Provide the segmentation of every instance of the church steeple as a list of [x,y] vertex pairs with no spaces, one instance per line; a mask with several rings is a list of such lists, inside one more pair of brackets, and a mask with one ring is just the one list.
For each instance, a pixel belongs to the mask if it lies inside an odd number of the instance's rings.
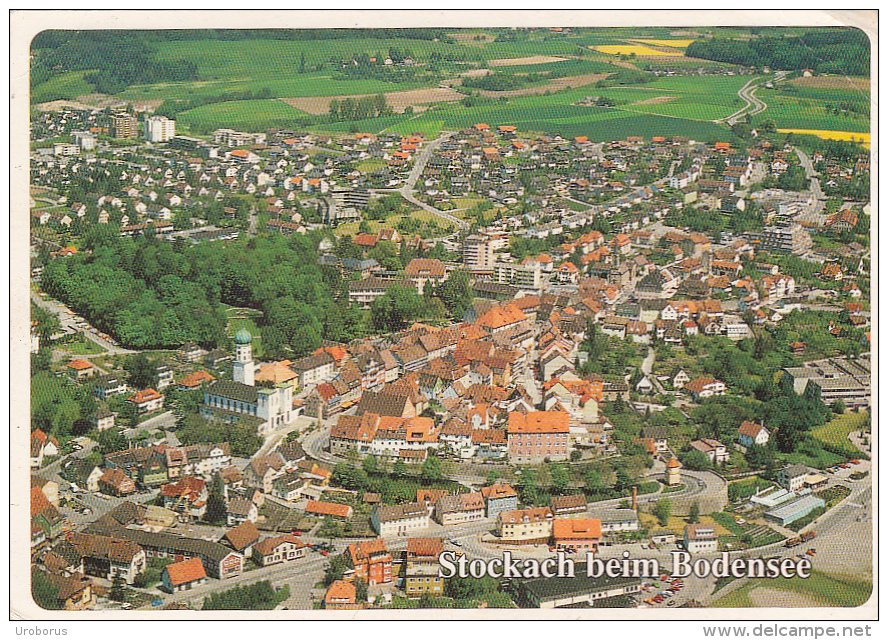
[[235,361],[233,365],[233,380],[249,386],[254,386],[255,383],[254,378],[255,369],[252,358],[252,337],[249,331],[242,327],[235,335]]

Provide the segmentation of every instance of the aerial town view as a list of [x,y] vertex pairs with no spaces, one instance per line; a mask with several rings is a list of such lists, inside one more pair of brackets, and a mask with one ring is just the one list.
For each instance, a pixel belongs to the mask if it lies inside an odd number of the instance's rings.
[[51,612],[131,612],[162,618],[179,611],[363,611],[381,610],[538,609],[631,609],[653,618],[678,609],[855,608],[869,601],[873,588],[871,258],[870,39],[855,27],[603,27],[548,24],[540,27],[125,30],[44,30],[29,49],[30,428],[29,449],[30,501],[30,593],[36,606]]

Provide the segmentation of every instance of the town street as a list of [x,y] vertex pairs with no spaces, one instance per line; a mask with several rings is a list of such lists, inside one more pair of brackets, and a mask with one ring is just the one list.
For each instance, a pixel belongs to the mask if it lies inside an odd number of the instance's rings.
[[427,143],[416,157],[414,164],[405,183],[398,191],[408,201],[424,210],[440,217],[456,225],[457,228],[468,228],[468,223],[446,212],[437,209],[417,199],[413,194],[415,186],[434,150],[444,142],[458,133],[443,131],[441,136]]

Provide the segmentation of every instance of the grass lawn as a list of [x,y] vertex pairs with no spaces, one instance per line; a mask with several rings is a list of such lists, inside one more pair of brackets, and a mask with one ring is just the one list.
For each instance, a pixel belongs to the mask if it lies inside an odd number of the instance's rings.
[[68,343],[60,346],[60,349],[71,353],[75,355],[86,355],[103,353],[104,349],[91,340],[85,339],[84,340]]
[[229,320],[227,331],[228,335],[232,337],[242,328],[246,328],[252,335],[252,344],[254,357],[259,358],[263,355],[262,342],[260,331],[253,318],[260,314],[254,310],[250,310],[243,314],[239,314],[239,310],[234,308],[228,307],[227,312]]
[[830,575],[814,570],[808,579],[793,578],[755,579],[711,604],[712,608],[741,608],[754,606],[749,593],[759,587],[790,592],[812,597],[821,602],[826,606],[856,607],[866,602],[872,592],[872,584],[847,577]]
[[851,444],[848,438],[849,434],[854,431],[860,431],[868,421],[868,415],[865,413],[847,413],[811,430],[810,436],[826,444],[847,449],[853,456],[857,450]]

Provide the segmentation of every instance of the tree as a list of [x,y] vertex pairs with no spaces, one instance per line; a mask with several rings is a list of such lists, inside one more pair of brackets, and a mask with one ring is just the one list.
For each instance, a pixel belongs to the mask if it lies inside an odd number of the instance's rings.
[[407,467],[405,463],[399,458],[394,463],[392,472],[395,477],[402,477],[407,475]]
[[324,585],[328,586],[337,580],[342,579],[345,570],[352,567],[352,565],[347,553],[331,557],[325,571],[324,581]]
[[844,403],[841,399],[836,399],[830,406],[831,412],[838,414],[844,414],[846,407]]
[[430,482],[441,480],[443,476],[440,459],[434,456],[429,456],[422,465],[421,472],[421,476],[425,481]]
[[668,523],[672,509],[672,505],[670,499],[663,498],[657,501],[654,511],[654,515],[657,517],[659,525],[665,527]]
[[467,272],[460,270],[456,270],[450,276],[446,282],[442,285],[440,294],[439,296],[447,309],[451,317],[458,320],[462,319],[465,311],[471,303],[472,297],[472,293]]
[[699,523],[700,510],[699,503],[696,501],[694,501],[690,508],[689,517],[689,523]]
[[128,372],[128,382],[130,386],[136,389],[144,389],[156,386],[157,382],[156,368],[143,352],[129,358],[124,367]]
[[368,598],[368,586],[364,581],[360,579],[356,579],[354,583],[356,594],[356,602],[361,603],[367,602]]
[[223,493],[223,484],[220,476],[216,474],[213,480],[211,491],[207,499],[207,507],[204,518],[207,522],[215,524],[223,523],[227,521],[227,509]]
[[552,489],[555,493],[564,494],[567,489],[569,484],[569,480],[567,472],[562,465],[553,464],[550,468],[550,476],[552,485]]
[[116,429],[109,429],[102,432],[98,437],[99,448],[104,455],[124,450],[128,448],[128,442],[121,432]]
[[700,471],[710,469],[712,465],[709,457],[704,453],[696,449],[692,449],[688,451],[679,453],[680,460],[683,466],[689,469]]
[[367,455],[362,461],[362,468],[368,475],[373,474],[377,471],[378,466],[376,457],[372,455]]
[[125,584],[123,576],[119,573],[116,573],[112,579],[111,586],[109,592],[109,598],[114,601],[119,602],[123,601],[125,597],[124,584]]
[[499,473],[496,469],[491,469],[488,473],[485,480],[485,485],[488,486],[495,484],[499,478]]

